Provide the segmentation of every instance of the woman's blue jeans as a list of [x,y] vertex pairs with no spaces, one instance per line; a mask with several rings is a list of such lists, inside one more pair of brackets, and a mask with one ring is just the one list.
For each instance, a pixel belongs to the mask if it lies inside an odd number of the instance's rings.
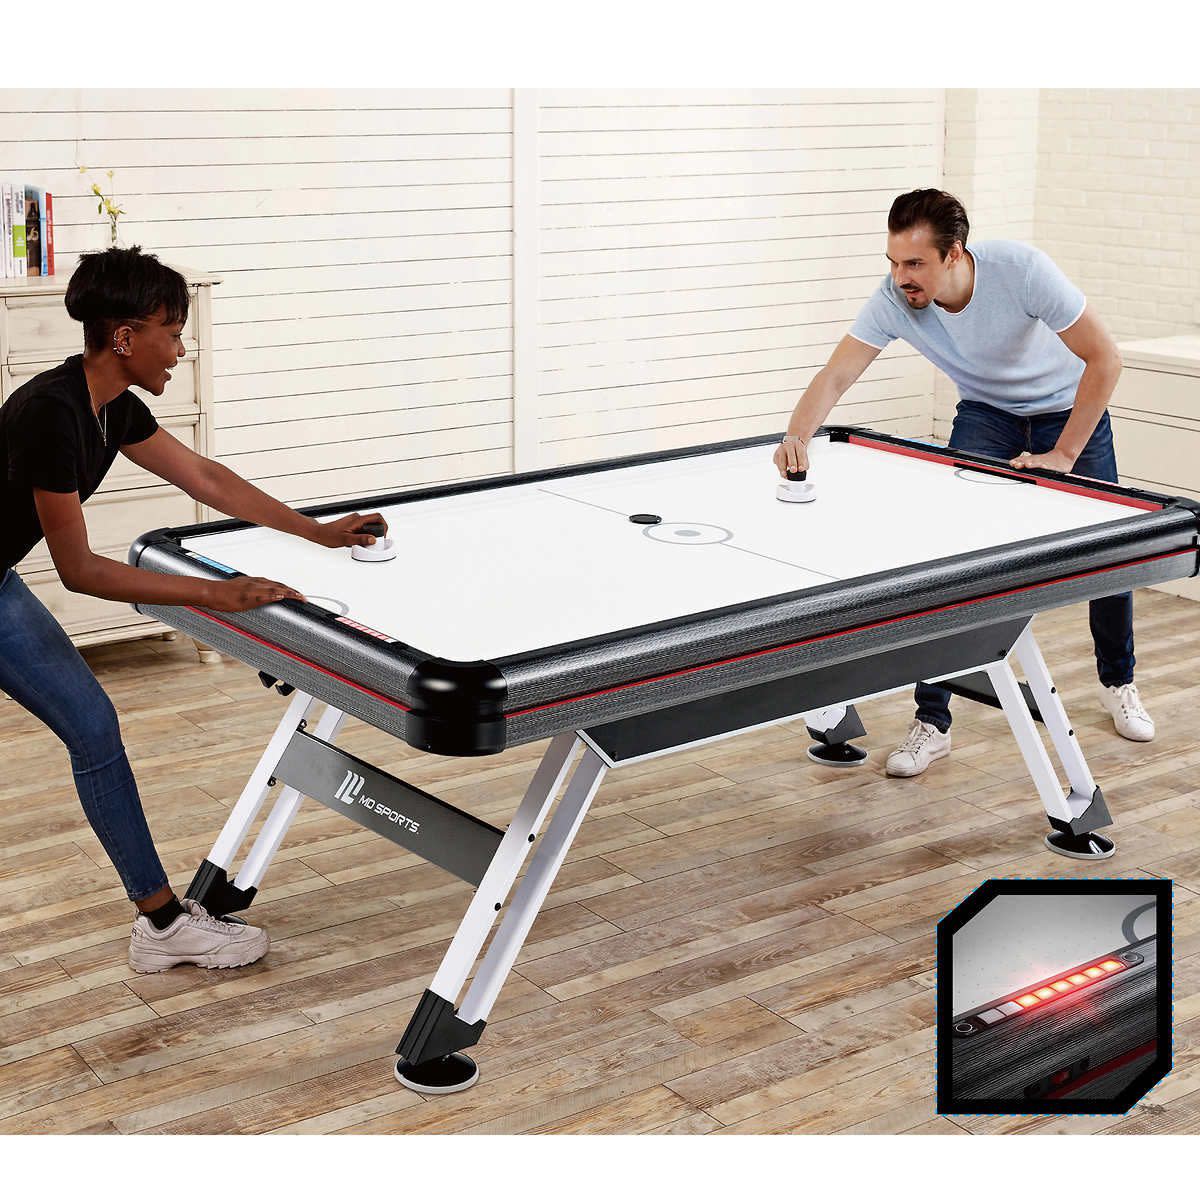
[[[981,402],[962,400],[958,405],[949,443],[950,447],[1008,460],[1026,451],[1041,455],[1053,449],[1070,415],[1070,410],[1031,417],[1018,417]],[[1117,686],[1132,682],[1135,666],[1131,593],[1091,600],[1089,616],[1100,682],[1106,686]],[[1072,470],[1074,474],[1115,483],[1118,479],[1109,415],[1105,412]],[[921,683],[916,687],[917,718],[945,732],[950,728],[950,692],[939,686]]]
[[[136,785],[122,742],[117,716],[110,699],[56,620],[11,568],[0,577],[0,689],[48,726],[67,748],[78,794],[88,821],[114,865],[131,900],[142,900],[163,888],[168,882],[147,826]],[[29,798],[43,795],[39,788],[30,788]]]

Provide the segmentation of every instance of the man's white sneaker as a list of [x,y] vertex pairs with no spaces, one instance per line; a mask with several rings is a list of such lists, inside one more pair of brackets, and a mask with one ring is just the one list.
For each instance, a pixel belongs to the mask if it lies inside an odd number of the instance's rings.
[[923,773],[932,762],[948,755],[951,747],[951,735],[940,731],[933,725],[915,719],[908,733],[897,749],[890,754],[886,762],[886,775],[896,777],[912,777]]
[[269,949],[269,937],[264,930],[246,924],[226,922],[212,916],[194,900],[185,899],[180,902],[185,911],[166,929],[158,930],[146,915],[140,915],[135,919],[131,934],[129,957],[130,968],[140,973],[160,972],[181,964],[192,964],[207,968],[227,968],[247,965],[260,959]]
[[1106,687],[1100,684],[1100,704],[1112,717],[1117,732],[1126,739],[1142,742],[1151,741],[1155,735],[1154,722],[1142,704],[1136,685],[1131,682],[1120,686]]

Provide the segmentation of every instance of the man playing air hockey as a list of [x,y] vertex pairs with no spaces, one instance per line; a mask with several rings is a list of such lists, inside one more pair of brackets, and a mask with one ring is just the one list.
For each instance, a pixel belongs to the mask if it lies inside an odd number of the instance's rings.
[[[995,240],[968,244],[969,221],[960,201],[937,189],[920,189],[897,197],[889,211],[887,249],[890,270],[798,402],[773,460],[782,475],[808,470],[807,444],[845,392],[889,343],[898,338],[910,344],[952,379],[960,396],[948,446],[1009,461],[1012,468],[1043,468],[1117,483],[1118,475],[1107,407],[1122,366],[1114,341],[1081,292],[1042,251],[1019,242]],[[1090,620],[1100,684],[1099,699],[1121,736],[1137,741],[1151,741],[1155,727],[1135,687],[1131,593],[1090,601]],[[909,732],[886,762],[889,776],[914,777],[951,751],[950,691],[921,682],[915,692],[917,711]],[[935,533],[939,515],[934,511],[911,534],[918,539]]]

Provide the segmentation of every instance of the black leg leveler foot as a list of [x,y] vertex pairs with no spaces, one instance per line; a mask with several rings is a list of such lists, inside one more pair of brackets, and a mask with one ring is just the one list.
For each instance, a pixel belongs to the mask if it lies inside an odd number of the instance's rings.
[[1047,847],[1054,852],[1064,856],[1077,859],[1097,861],[1111,858],[1115,851],[1114,841],[1094,831],[1080,834],[1073,834],[1059,829],[1045,835],[1044,841]]
[[466,1090],[476,1082],[479,1076],[479,1070],[474,1060],[465,1054],[456,1052],[413,1066],[401,1058],[396,1061],[394,1072],[397,1079],[402,1085],[416,1092],[431,1095],[449,1094]]
[[848,742],[830,744],[814,744],[808,748],[807,755],[811,760],[821,765],[831,767],[856,767],[867,761],[868,753],[860,748]]
[[866,762],[868,758],[867,752],[850,743],[853,739],[865,736],[866,731],[854,705],[844,706],[839,705],[806,714],[807,733],[815,740],[806,752],[810,760],[827,767],[850,768],[858,766]]
[[1084,806],[1078,793],[1073,789],[1068,799],[1073,810],[1079,813],[1069,822],[1050,817],[1052,829],[1045,837],[1045,845],[1052,851],[1063,856],[1080,860],[1099,861],[1112,857],[1115,851],[1114,841],[1096,831],[1113,824],[1101,789],[1097,785]]

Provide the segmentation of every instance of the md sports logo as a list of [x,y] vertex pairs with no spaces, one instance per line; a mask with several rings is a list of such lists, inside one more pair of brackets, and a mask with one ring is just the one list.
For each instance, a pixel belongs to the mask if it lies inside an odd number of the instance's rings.
[[377,817],[388,821],[414,834],[418,833],[420,828],[419,822],[373,798],[364,794],[365,778],[349,769],[334,795],[334,799],[348,806],[357,804]]
[[361,792],[365,782],[363,777],[347,770],[345,778],[335,794],[335,798],[348,805],[353,804]]

